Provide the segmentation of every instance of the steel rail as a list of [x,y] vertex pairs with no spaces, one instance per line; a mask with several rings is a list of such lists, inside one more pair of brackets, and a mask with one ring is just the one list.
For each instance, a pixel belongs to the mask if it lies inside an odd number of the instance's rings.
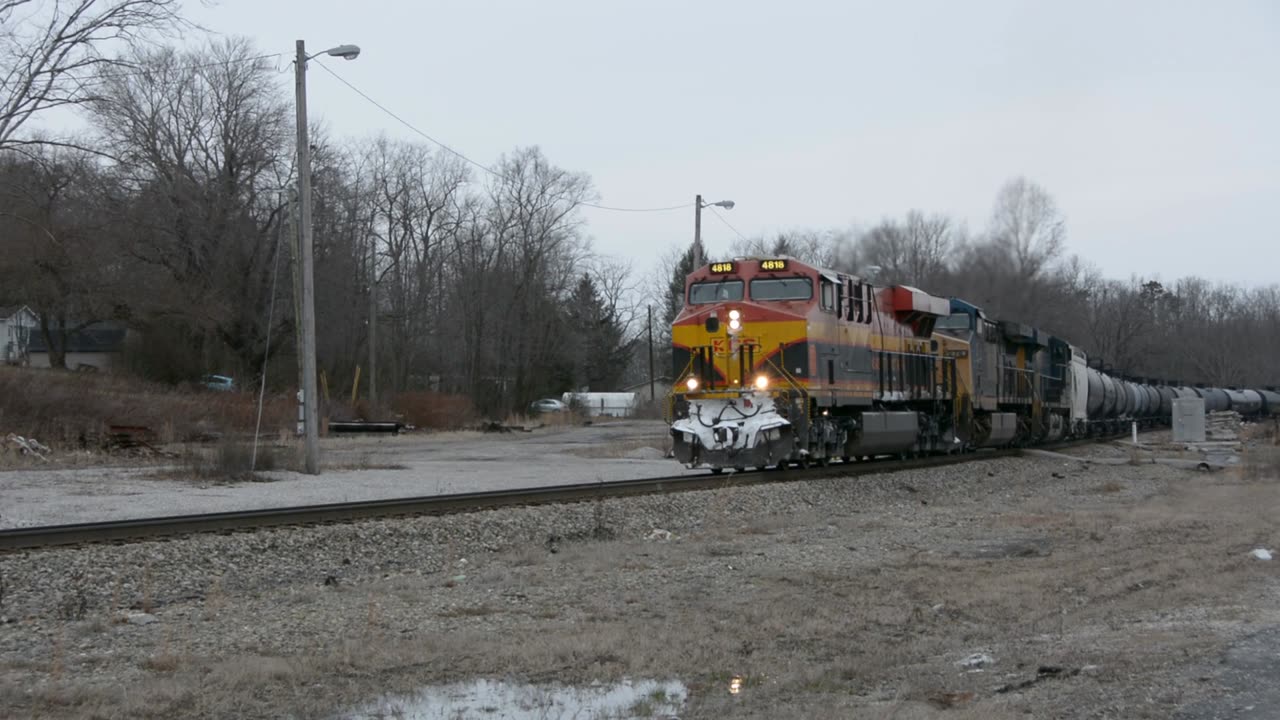
[[506,507],[574,503],[602,499],[732,487],[821,478],[895,472],[1006,457],[1019,453],[1015,448],[900,460],[890,458],[799,469],[751,471],[716,474],[674,476],[610,482],[599,482],[454,494],[410,497],[186,515],[152,517],[112,521],[0,529],[0,553],[72,545],[111,542],[127,542],[204,533],[225,533],[275,527],[339,523],[408,516],[460,514]]

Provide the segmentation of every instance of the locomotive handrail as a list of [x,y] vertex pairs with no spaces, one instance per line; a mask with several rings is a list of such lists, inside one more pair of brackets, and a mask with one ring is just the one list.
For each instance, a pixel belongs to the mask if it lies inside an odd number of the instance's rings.
[[[766,356],[763,360],[771,367],[788,383],[793,391],[798,392],[804,402],[806,408],[806,412],[810,412],[807,390],[799,384],[795,377],[783,367],[773,361],[770,357]],[[780,346],[779,356],[781,359],[782,351]]]

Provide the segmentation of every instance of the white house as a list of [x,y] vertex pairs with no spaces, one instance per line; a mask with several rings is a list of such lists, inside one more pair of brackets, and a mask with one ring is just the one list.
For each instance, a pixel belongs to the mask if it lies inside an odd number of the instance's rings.
[[[65,363],[67,368],[73,370],[88,370],[109,371],[115,368],[119,363],[128,331],[126,327],[115,322],[103,321],[69,333],[65,339]],[[29,366],[39,368],[47,368],[51,366],[50,354],[43,337],[38,333],[33,333],[28,346]],[[60,332],[55,342],[62,342]]]
[[37,332],[39,317],[25,305],[8,307],[0,306],[0,364],[20,365],[27,364],[30,338]]

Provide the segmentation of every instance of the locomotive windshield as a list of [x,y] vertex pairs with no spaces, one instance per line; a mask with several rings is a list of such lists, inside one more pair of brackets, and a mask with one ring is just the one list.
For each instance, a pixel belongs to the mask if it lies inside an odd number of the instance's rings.
[[735,279],[726,279],[721,281],[695,283],[690,286],[689,295],[689,303],[693,305],[729,301],[738,301],[743,299],[744,281]]
[[970,315],[966,313],[956,313],[944,318],[939,318],[935,326],[936,329],[966,330],[971,328],[972,319]]
[[813,296],[812,280],[807,277],[793,277],[789,278],[763,278],[750,280],[750,294],[752,299],[759,301],[810,300]]

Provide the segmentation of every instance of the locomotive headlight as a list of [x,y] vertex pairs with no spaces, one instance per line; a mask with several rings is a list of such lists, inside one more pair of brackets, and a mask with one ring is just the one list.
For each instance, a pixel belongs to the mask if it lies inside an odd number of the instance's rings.
[[691,392],[696,391],[699,386],[698,380],[694,377],[690,377],[686,382],[687,389]]
[[731,321],[736,321],[740,320],[741,316],[740,311],[736,309],[731,309],[728,314]]
[[737,331],[741,329],[741,323],[739,319],[735,318],[731,318],[729,321],[729,327],[731,331]]
[[763,375],[758,375],[755,380],[755,385],[757,389],[762,390],[766,390],[769,384],[769,380],[767,376]]

